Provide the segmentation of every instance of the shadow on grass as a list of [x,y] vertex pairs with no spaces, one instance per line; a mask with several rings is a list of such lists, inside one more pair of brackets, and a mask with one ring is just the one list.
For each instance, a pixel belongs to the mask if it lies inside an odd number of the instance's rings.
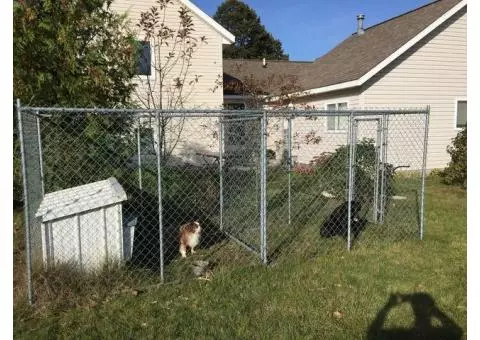
[[[460,339],[463,333],[462,329],[452,320],[436,306],[434,299],[429,294],[423,293],[415,293],[411,294],[391,294],[389,299],[379,312],[367,331],[367,340],[388,339],[445,339],[452,340]],[[413,328],[393,328],[385,329],[384,324],[390,311],[403,303],[410,303],[415,317]],[[434,326],[433,321],[436,319],[440,326]]]
[[[318,214],[318,211],[324,209],[327,201],[320,193],[316,193],[309,201],[302,205],[301,209],[298,210],[292,218],[294,226],[289,233],[285,232],[286,234],[270,253],[268,257],[268,263],[271,263],[277,260],[285,250],[289,248],[294,242],[297,239],[301,238],[303,231],[308,227],[310,219]],[[276,205],[284,196],[284,190],[271,199]],[[271,208],[270,201],[269,202],[269,208]]]

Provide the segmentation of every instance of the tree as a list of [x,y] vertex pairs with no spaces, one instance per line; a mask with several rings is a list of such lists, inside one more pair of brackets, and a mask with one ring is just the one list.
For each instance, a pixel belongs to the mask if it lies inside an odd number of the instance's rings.
[[[102,107],[124,107],[130,105],[130,98],[134,87],[133,78],[135,74],[135,52],[133,35],[128,32],[125,17],[113,13],[109,7],[111,1],[103,0],[64,1],[48,0],[43,1],[27,0],[16,0],[13,4],[13,41],[14,59],[13,82],[14,98],[19,98],[24,105],[37,106]],[[127,117],[108,117],[96,114],[84,115],[55,115],[42,119],[42,140],[44,153],[45,171],[47,190],[63,188],[110,176],[115,173],[115,163],[107,160],[121,159],[126,153],[127,143],[123,136],[131,129]],[[18,200],[21,184],[17,157],[14,161],[14,192]],[[14,146],[18,151],[18,142],[14,129]]]
[[[246,64],[250,62],[238,61],[234,63],[232,70],[235,76],[227,75],[224,79],[224,89],[232,94],[241,95],[246,109],[260,109],[267,108],[271,110],[281,110],[296,108],[306,110],[315,108],[304,104],[300,100],[302,88],[297,75],[273,71],[266,69],[261,75],[253,73]],[[282,115],[276,116],[272,112],[267,119],[267,132],[269,140],[273,141],[273,145],[268,146],[276,149],[270,151],[271,158],[275,154],[280,153],[284,162],[287,156],[287,148],[285,136],[283,130],[285,119]],[[317,132],[313,130],[305,132],[296,132],[292,137],[292,147],[299,149],[304,145],[319,144],[321,141],[321,137],[317,136]],[[254,129],[259,129],[254,125],[241,121],[235,124],[230,124],[233,129],[244,130],[249,128]],[[316,120],[316,117],[306,119]],[[303,94],[309,93],[304,91]]]
[[224,46],[223,53],[224,58],[237,58],[248,59],[265,58],[273,60],[288,60],[288,56],[283,51],[281,42],[272,36],[261,23],[259,18],[253,9],[241,1],[235,0],[227,0],[218,7],[213,18],[231,33],[235,35],[235,45]]
[[[194,57],[201,46],[208,43],[207,38],[196,33],[192,13],[187,7],[182,5],[176,10],[176,2],[172,0],[158,0],[154,6],[143,12],[137,25],[143,33],[144,37],[139,46],[141,61],[146,68],[143,76],[136,77],[139,84],[136,93],[136,98],[142,106],[151,109],[182,109],[187,105],[191,106],[190,98],[202,76],[194,73],[192,66]],[[159,120],[160,127],[159,146],[163,157],[167,157],[172,153],[178,142],[184,126],[185,118],[174,118],[161,116]],[[151,129],[156,117],[152,117],[145,125]]]
[[82,107],[127,105],[134,87],[133,78],[135,71],[133,36],[128,33],[124,17],[113,13],[109,9],[110,1],[104,0],[65,1],[47,0],[43,1],[27,0],[16,0],[14,4],[14,16],[13,41],[14,56],[13,83],[14,97],[21,99],[23,103],[44,106],[75,106]]

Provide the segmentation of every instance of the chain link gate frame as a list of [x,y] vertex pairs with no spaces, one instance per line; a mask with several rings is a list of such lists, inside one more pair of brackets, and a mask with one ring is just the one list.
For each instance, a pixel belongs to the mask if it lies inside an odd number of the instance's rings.
[[[336,248],[342,241],[329,241],[332,235],[345,235],[346,248],[350,250],[357,236],[356,224],[367,216],[372,230],[383,224],[388,227],[390,220],[384,221],[385,216],[396,212],[392,207],[392,178],[395,174],[388,157],[397,163],[405,156],[399,151],[407,145],[415,155],[411,165],[416,170],[415,181],[406,185],[418,191],[415,204],[410,204],[409,213],[418,214],[416,228],[419,238],[424,239],[424,195],[429,109],[323,110],[241,110],[166,110],[41,108],[23,107],[17,102],[18,123],[21,146],[24,189],[25,232],[29,302],[34,303],[34,273],[50,267],[41,264],[46,243],[42,235],[48,227],[42,226],[42,217],[35,214],[47,194],[105,179],[110,172],[118,177],[128,196],[121,211],[124,225],[134,224],[136,229],[131,241],[130,257],[120,254],[121,272],[120,280],[133,286],[160,281],[180,281],[186,277],[212,274],[216,266],[255,263],[267,264],[283,257],[295,257],[306,241],[315,237],[325,243],[315,243],[311,248],[323,249],[329,242]],[[182,262],[178,249],[178,226],[199,219],[202,226],[201,255],[190,255]],[[75,162],[62,170],[54,163],[63,161],[55,154],[63,145],[60,141],[62,137],[73,143],[77,138],[91,147],[85,156],[69,159]],[[130,124],[134,129],[102,142],[114,145],[123,152],[100,153],[108,144],[96,144],[101,131],[109,138],[118,122]],[[98,222],[94,217],[83,217],[85,227],[77,220],[78,234],[74,240],[87,247],[96,245],[86,240],[99,237],[93,229],[83,236],[81,229]],[[375,122],[376,142],[363,144],[358,138],[360,123]],[[332,135],[325,128],[331,118],[347,120],[348,130]],[[317,234],[320,225],[320,235],[329,221],[337,225],[345,223],[339,230],[332,230],[326,242]],[[74,124],[89,120],[81,134],[68,129]],[[84,158],[98,163],[88,174],[82,173],[85,167]],[[355,206],[359,196],[366,207],[361,217]],[[133,152],[128,166],[115,158]],[[274,147],[282,153],[281,160],[270,159]],[[190,144],[195,144],[196,150],[176,154],[176,149],[186,150]],[[344,215],[341,221],[332,220],[332,216],[340,211]],[[77,143],[70,153],[85,152]],[[375,156],[365,162],[364,149]],[[175,132],[166,128],[176,124],[181,127]],[[277,119],[284,130],[272,128]],[[311,159],[306,168],[302,168],[302,159]],[[117,233],[104,231],[104,240]],[[394,136],[389,136],[389,124],[395,128]],[[345,200],[343,205],[336,205],[341,195]],[[106,240],[105,254],[112,253]],[[113,275],[120,275],[116,264]],[[108,220],[109,212],[104,212],[104,221]],[[103,266],[101,270],[112,270],[110,266]],[[59,176],[75,178],[67,181]],[[139,256],[139,246],[145,248]],[[392,229],[384,228],[390,235]],[[314,192],[322,190],[322,196]],[[403,224],[411,224],[410,219]]]

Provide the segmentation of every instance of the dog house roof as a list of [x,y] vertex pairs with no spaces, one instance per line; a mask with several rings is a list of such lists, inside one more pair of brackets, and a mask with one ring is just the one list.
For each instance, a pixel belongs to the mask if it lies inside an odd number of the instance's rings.
[[99,181],[46,194],[43,199],[36,214],[36,217],[42,217],[43,222],[68,216],[121,202],[127,200],[127,195],[122,187],[114,177]]

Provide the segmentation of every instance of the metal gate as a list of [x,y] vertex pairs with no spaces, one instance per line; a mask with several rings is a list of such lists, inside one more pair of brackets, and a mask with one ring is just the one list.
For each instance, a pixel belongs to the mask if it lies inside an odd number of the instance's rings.
[[[361,117],[353,119],[353,123],[352,130],[354,145],[352,157],[354,166],[353,167],[352,199],[365,202],[365,208],[372,213],[370,215],[372,223],[383,222],[385,199],[385,172],[387,152],[386,137],[388,133],[386,126],[384,117]],[[374,183],[367,183],[356,177],[360,173],[367,176]]]
[[265,136],[262,132],[265,125],[263,116],[251,116],[240,115],[221,118],[220,145],[220,213],[221,219],[220,228],[229,238],[248,250],[259,256],[262,262],[266,262],[266,232],[265,171],[266,167],[265,152]]

